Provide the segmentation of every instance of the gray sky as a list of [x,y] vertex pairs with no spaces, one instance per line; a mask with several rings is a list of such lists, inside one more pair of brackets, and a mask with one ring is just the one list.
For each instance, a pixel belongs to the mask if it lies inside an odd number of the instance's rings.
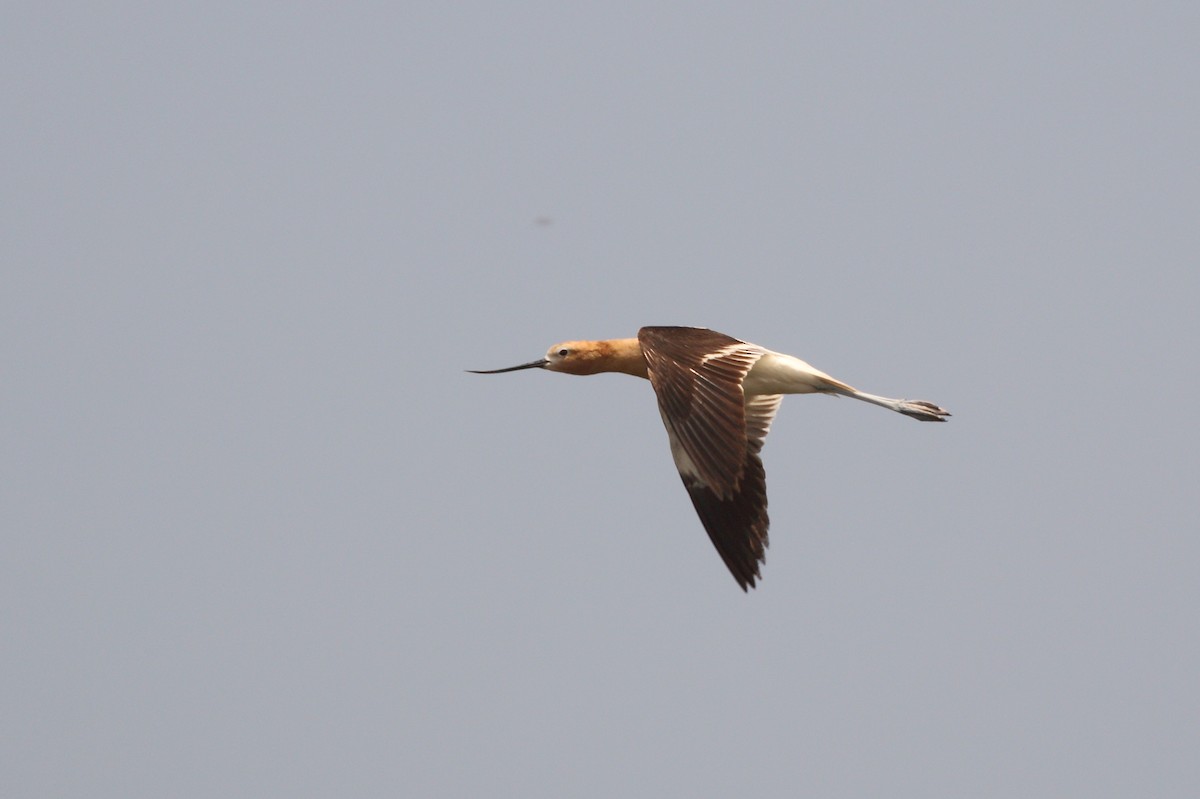
[[[9,4],[0,24],[2,197],[0,568],[0,794],[13,797],[460,796],[1185,797],[1200,783],[1200,546],[1196,534],[1200,167],[1196,4],[608,4],[585,10],[554,3],[412,3],[296,7],[284,4]],[[632,336],[641,324],[698,324],[798,356],[869,392],[934,400],[956,413],[949,425],[921,425],[862,403],[819,397],[787,398],[765,450],[773,526],[762,588],[744,596],[707,540],[674,470],[649,384],[623,376],[464,375],[534,359],[558,339]]]

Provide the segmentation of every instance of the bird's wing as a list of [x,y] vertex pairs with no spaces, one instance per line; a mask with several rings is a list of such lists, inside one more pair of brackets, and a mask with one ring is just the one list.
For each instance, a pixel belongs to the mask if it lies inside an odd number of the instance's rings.
[[644,328],[638,333],[677,468],[698,514],[714,546],[743,590],[754,587],[768,542],[768,519],[765,475],[759,453],[782,399],[781,395],[744,396],[740,382],[763,350],[712,331],[683,328]]
[[747,446],[741,477],[737,487],[731,495],[723,497],[714,492],[698,475],[690,456],[684,448],[660,406],[668,433],[672,453],[681,477],[703,526],[722,559],[743,590],[753,587],[760,575],[759,564],[765,562],[765,551],[769,543],[768,535],[769,521],[764,469],[759,455],[765,435],[782,399],[782,395],[762,395],[753,397],[747,402]]
[[731,496],[737,488],[746,461],[747,439],[745,402],[741,381],[764,352],[761,348],[706,329],[670,327],[646,327],[639,330],[638,338],[647,364],[649,379],[656,393],[665,423],[689,458],[691,468],[701,481],[722,498]]

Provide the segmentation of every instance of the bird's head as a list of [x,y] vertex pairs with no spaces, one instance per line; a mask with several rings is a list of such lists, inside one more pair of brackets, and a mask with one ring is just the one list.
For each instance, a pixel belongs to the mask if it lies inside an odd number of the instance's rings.
[[593,341],[568,341],[559,343],[549,348],[545,356],[537,360],[511,367],[493,370],[467,370],[477,374],[492,374],[536,368],[576,375],[589,375],[604,372],[620,372],[646,377],[646,368],[637,339],[614,339]]
[[479,374],[494,374],[536,368],[577,375],[588,375],[606,371],[613,371],[613,348],[608,341],[567,341],[556,344],[549,348],[543,358],[516,366],[492,370],[468,370],[469,372]]
[[583,375],[596,373],[602,355],[594,342],[570,341],[556,344],[549,348],[544,358],[515,366],[492,370],[466,370],[476,374],[494,374],[536,368],[552,371]]

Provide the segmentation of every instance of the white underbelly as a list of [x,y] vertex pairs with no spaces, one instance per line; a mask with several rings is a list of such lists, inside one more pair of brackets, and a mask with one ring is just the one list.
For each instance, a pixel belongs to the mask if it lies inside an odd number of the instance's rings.
[[746,395],[779,394],[800,394],[829,392],[850,388],[843,383],[813,367],[806,362],[792,356],[768,351],[757,361],[743,380],[743,389]]

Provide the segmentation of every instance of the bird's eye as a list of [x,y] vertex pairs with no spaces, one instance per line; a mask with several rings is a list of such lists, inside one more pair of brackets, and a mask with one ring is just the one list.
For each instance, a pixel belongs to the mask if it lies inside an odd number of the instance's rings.
[[558,350],[558,357],[566,357],[570,354],[570,350],[566,348]]

